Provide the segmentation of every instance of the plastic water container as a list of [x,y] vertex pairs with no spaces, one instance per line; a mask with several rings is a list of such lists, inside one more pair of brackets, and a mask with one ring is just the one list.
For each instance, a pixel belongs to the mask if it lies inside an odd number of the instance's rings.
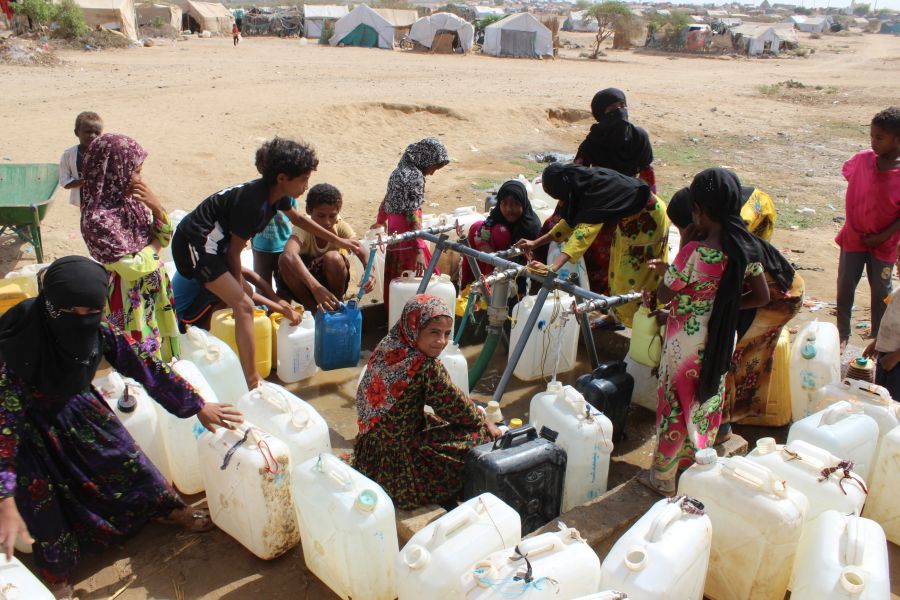
[[878,439],[878,426],[875,420],[865,414],[860,406],[846,401],[840,401],[793,424],[790,428],[787,439],[788,443],[798,440],[802,440],[826,450],[835,456],[854,462],[854,469],[865,481],[869,480],[876,453],[876,447]]
[[[169,222],[173,232],[177,229],[178,225],[188,213],[186,211],[179,209],[168,212]],[[164,262],[169,262],[173,261],[171,248],[171,244],[170,244],[162,248],[159,253],[160,259]]]
[[611,549],[602,564],[600,582],[601,587],[618,590],[627,594],[629,598],[663,600],[702,600],[710,553],[712,534],[712,525],[710,519],[692,498],[677,497],[658,501],[620,538]]
[[879,446],[884,436],[900,424],[900,403],[893,400],[886,388],[870,383],[855,379],[846,379],[842,382],[829,384],[817,391],[814,403],[815,411],[820,411],[842,400],[858,403],[864,413],[875,420],[879,428]]
[[[399,320],[406,302],[417,294],[422,277],[416,277],[412,271],[404,271],[402,276],[391,281],[389,287],[389,308],[388,329],[392,328]],[[443,300],[452,312],[456,301],[456,290],[448,274],[432,275],[427,286],[426,293],[433,295]]]
[[517,512],[492,494],[486,493],[467,501],[417,532],[409,541],[399,554],[396,565],[398,600],[418,600],[424,598],[432,600],[451,600],[465,597],[463,578],[473,564],[494,552],[517,545],[521,540],[521,522]]
[[399,553],[394,508],[390,498],[379,485],[330,454],[323,454],[298,465],[292,473],[292,490],[300,528],[304,559],[309,570],[344,600],[365,598],[369,600],[392,600],[397,597],[395,578],[395,565]]
[[785,481],[790,487],[803,493],[809,501],[809,507],[805,518],[809,523],[825,510],[837,510],[844,513],[860,513],[866,500],[865,483],[860,476],[852,472],[849,474],[860,481],[844,477],[844,471],[840,469],[823,478],[823,469],[835,467],[841,462],[840,458],[823,449],[801,440],[796,440],[785,445],[776,444],[774,438],[767,437],[759,439],[754,450],[747,455],[748,459],[767,468]]
[[460,350],[457,344],[450,341],[438,358],[447,370],[451,380],[467,397],[469,395],[468,372],[468,365],[465,357]]
[[315,335],[314,356],[316,365],[324,371],[357,366],[360,357],[361,343],[362,315],[358,303],[354,298],[342,304],[336,311],[324,310],[317,310],[315,317]]
[[831,323],[814,321],[809,323],[797,334],[791,350],[790,383],[793,421],[797,422],[813,412],[814,401],[817,390],[830,383],[841,381],[840,362],[840,347],[839,336],[836,326]]
[[[370,277],[374,278],[375,284],[371,292],[365,295],[362,301],[365,304],[384,303],[383,291],[385,256],[385,252],[383,248],[376,245],[373,251],[376,253]],[[354,278],[351,283],[355,283],[360,281],[365,271],[365,264],[354,254],[350,254],[349,258],[351,265],[351,272]],[[367,231],[362,240],[364,248],[369,248],[372,242],[377,242],[379,234],[383,237],[386,235],[383,227],[378,227]]]
[[800,537],[808,502],[803,494],[787,485],[770,470],[744,457],[717,458],[714,449],[708,448],[696,452],[696,463],[684,472],[678,484],[678,493],[701,500],[712,524],[713,532],[705,595],[712,600],[783,600],[788,585],[793,559]]
[[885,600],[891,597],[887,543],[882,528],[874,521],[853,515],[848,515],[832,510],[823,513],[808,526],[797,552],[792,579],[791,600]]
[[117,371],[111,371],[107,376],[94,379],[92,384],[105,400],[147,457],[157,468],[167,480],[172,481],[172,472],[169,466],[162,436],[159,427],[159,419],[155,402],[147,393],[143,386],[133,379],[122,377]]
[[219,401],[223,403],[233,404],[243,395],[247,393],[248,389],[238,357],[234,350],[224,342],[200,327],[188,327],[187,332],[180,336],[181,357],[194,363],[215,394]]
[[[272,333],[271,322],[263,309],[254,309],[253,324],[255,343],[255,358],[256,368],[262,378],[266,378],[270,374],[272,365]],[[210,333],[226,343],[237,353],[238,349],[235,334],[236,322],[231,308],[214,311],[211,319],[210,328]]]
[[872,473],[872,482],[869,488],[869,493],[864,512],[865,516],[878,522],[884,529],[888,539],[895,544],[900,544],[900,504],[897,490],[900,490],[900,426],[887,434],[882,441]]
[[283,383],[293,383],[313,376],[317,371],[314,354],[315,344],[315,317],[310,313],[304,312],[300,324],[294,326],[286,319],[281,319],[276,333],[277,345],[277,376]]
[[545,392],[537,393],[530,402],[529,422],[538,431],[545,426],[559,433],[556,443],[566,451],[567,461],[562,506],[564,512],[597,498],[606,491],[611,453],[613,449],[613,426],[609,419],[586,401],[583,395],[570,386],[564,386],[558,381],[550,381]]
[[[474,565],[463,577],[463,586],[466,600],[479,600],[511,598],[526,600],[571,598],[596,592],[599,588],[600,560],[576,529],[565,528],[560,531],[541,534],[522,541],[515,546],[491,554]],[[530,580],[526,575],[527,571],[526,556],[531,567]]]
[[465,235],[468,234],[470,227],[476,222],[485,219],[486,215],[478,212],[474,205],[455,208],[452,213],[446,214],[446,223],[451,223],[458,222],[459,226]]
[[655,412],[657,408],[658,396],[658,378],[653,374],[653,370],[649,367],[636,362],[630,356],[626,356],[624,360],[626,367],[626,372],[632,376],[634,381],[634,389],[632,395],[632,403],[643,407],[650,411]]
[[13,556],[10,560],[0,559],[0,600],[55,600],[55,596],[35,577],[29,569]]
[[205,432],[199,437],[198,446],[201,467],[211,519],[221,529],[234,538],[259,558],[267,560],[281,555],[299,542],[299,533],[291,495],[290,450],[280,440],[245,422],[241,429],[231,430],[220,426],[215,433]]
[[27,289],[27,285],[16,281],[4,279],[0,281],[0,316],[19,303],[30,297]]
[[[168,463],[174,484],[182,493],[190,495],[202,492],[204,488],[197,447],[197,439],[206,430],[196,416],[183,419],[169,413],[161,406],[157,404],[160,432],[163,439]],[[172,363],[172,370],[188,382],[206,402],[218,402],[216,395],[199,370],[192,362],[184,359]]]
[[784,326],[777,342],[773,358],[773,362],[769,387],[769,395],[764,415],[746,417],[739,422],[743,425],[782,427],[791,422],[792,412],[790,377],[790,359],[791,351],[790,336],[788,329]]
[[564,373],[572,370],[576,367],[578,339],[580,328],[577,319],[570,315],[563,319],[563,313],[570,310],[574,299],[571,295],[557,291],[550,293],[540,311],[539,318],[532,332],[524,332],[525,325],[535,306],[535,296],[527,296],[515,305],[512,311],[513,322],[510,335],[510,352],[515,348],[521,336],[530,334],[523,352],[513,372],[518,379],[528,381],[543,378],[553,374],[558,361],[557,373]]
[[[577,273],[578,277],[578,285],[583,288],[589,290],[590,286],[585,261],[582,256],[577,262],[570,261],[564,265],[559,271],[559,276],[566,279],[570,273]],[[548,250],[547,265],[552,264],[562,251],[565,244],[559,242],[551,241],[548,246]]]
[[290,451],[293,464],[297,465],[322,453],[331,453],[331,448],[329,431],[326,421],[312,406],[277,384],[264,381],[258,387],[241,398],[237,403],[237,407],[243,414],[245,419],[286,444]]
[[30,297],[34,297],[38,295],[39,287],[37,279],[40,271],[50,266],[50,263],[37,263],[28,265],[19,269],[8,272],[3,279],[9,282],[18,284],[26,293]]
[[532,207],[538,215],[542,223],[546,221],[553,214],[557,201],[544,191],[542,183],[541,176],[536,176],[532,182],[532,192],[531,201]]

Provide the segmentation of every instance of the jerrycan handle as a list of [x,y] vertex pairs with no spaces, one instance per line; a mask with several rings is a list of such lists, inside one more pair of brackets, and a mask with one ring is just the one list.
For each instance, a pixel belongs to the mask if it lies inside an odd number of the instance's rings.
[[537,439],[538,434],[533,425],[528,424],[516,429],[507,432],[493,443],[492,450],[501,449],[506,449],[510,448],[514,439],[522,436],[526,436],[528,441]]
[[308,426],[310,419],[309,415],[305,408],[301,406],[296,409],[291,401],[281,390],[263,382],[253,393],[253,396],[267,402],[281,412],[289,415],[291,424],[298,429],[304,429]]
[[889,406],[893,400],[890,395],[887,389],[878,385],[854,379],[844,379],[843,385],[848,386],[850,390],[859,394],[874,402]]
[[684,514],[680,505],[676,503],[671,503],[666,505],[664,509],[655,517],[645,537],[647,543],[656,543],[660,541],[669,525],[680,518]]
[[217,362],[221,357],[221,348],[210,340],[211,334],[207,333],[198,327],[191,326],[187,328],[186,336],[195,344],[203,349],[205,357],[209,362]]
[[859,515],[854,513],[848,517],[847,526],[846,564],[849,566],[858,566],[862,564],[865,544],[860,529],[860,519]]
[[458,515],[453,515],[449,514],[436,522],[431,539],[430,547],[437,547],[465,527],[477,521],[478,516],[474,509],[469,506],[460,506],[454,512],[458,511]]
[[[563,532],[557,533],[523,540],[517,544],[516,548],[520,556],[530,559],[538,555],[555,550],[561,550],[563,547],[563,542],[560,536]],[[541,537],[545,537],[542,541]]]
[[817,427],[832,425],[836,423],[845,417],[852,413],[860,412],[859,405],[846,400],[842,400],[830,406],[822,411],[821,417]]
[[744,482],[759,488],[774,495],[781,496],[785,495],[786,489],[783,481],[779,479],[768,469],[744,457],[738,456],[727,458],[723,463],[723,472]]
[[[326,475],[344,488],[347,489],[351,487],[353,482],[346,467],[339,461],[341,460],[331,454],[321,453],[314,468],[318,471]],[[333,464],[336,462],[340,464]]]

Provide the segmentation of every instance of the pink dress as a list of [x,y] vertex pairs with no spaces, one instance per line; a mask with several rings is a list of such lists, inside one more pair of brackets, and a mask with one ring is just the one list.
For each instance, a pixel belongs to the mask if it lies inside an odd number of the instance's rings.
[[896,251],[900,236],[899,231],[879,246],[871,249],[862,241],[864,237],[884,231],[900,218],[900,168],[881,172],[877,166],[877,155],[870,149],[856,154],[843,165],[842,173],[848,183],[845,202],[846,221],[835,239],[836,243],[846,252],[868,252],[880,261],[892,263],[896,260]]
[[[721,251],[692,241],[680,251],[664,277],[664,284],[676,293],[668,316],[659,381],[656,425],[658,440],[653,463],[656,480],[670,480],[675,477],[679,468],[686,468],[693,463],[695,451],[713,445],[722,417],[724,386],[724,373],[715,396],[708,398],[697,398],[701,369],[709,322],[721,278],[727,266],[728,257]],[[747,276],[762,274],[762,266],[758,263],[751,263],[747,269]]]

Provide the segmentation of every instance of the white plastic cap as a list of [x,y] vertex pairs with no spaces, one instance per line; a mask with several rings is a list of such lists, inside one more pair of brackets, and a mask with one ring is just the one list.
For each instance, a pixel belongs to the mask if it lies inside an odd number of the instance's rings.
[[548,383],[547,388],[547,392],[558,393],[563,390],[563,383],[557,380],[553,380]]
[[716,451],[712,448],[706,448],[700,450],[696,452],[695,457],[695,462],[699,465],[707,465],[716,464],[718,457]]

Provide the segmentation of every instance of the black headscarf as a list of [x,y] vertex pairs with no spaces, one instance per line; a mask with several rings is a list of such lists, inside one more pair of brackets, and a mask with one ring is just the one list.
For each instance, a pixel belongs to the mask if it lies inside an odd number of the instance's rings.
[[667,215],[670,221],[680,229],[684,229],[693,223],[692,209],[692,203],[690,195],[690,189],[686,187],[676,192],[671,198],[667,207]]
[[[496,195],[497,203],[491,210],[488,217],[485,221],[484,226],[489,228],[496,224],[503,224],[510,230],[512,244],[521,239],[532,240],[537,239],[541,226],[541,220],[534,211],[528,198],[526,186],[520,180],[508,180],[500,188]],[[504,216],[500,208],[501,201],[507,197],[512,198],[522,206],[523,212],[521,216],[517,221],[510,223]]]
[[102,266],[84,257],[70,256],[55,260],[44,272],[42,290],[36,298],[22,301],[0,318],[0,352],[4,361],[26,384],[48,396],[67,397],[88,390],[101,359],[100,325],[103,313],[80,315],[61,311],[72,307],[104,308],[107,296],[108,274]]
[[621,107],[606,113],[606,108],[617,102],[626,103],[625,93],[615,88],[608,88],[597,93],[591,103],[591,111],[597,123],[592,126],[588,135],[579,147],[576,156],[584,165],[612,169],[629,176],[635,176],[644,168],[653,163],[653,155],[649,137],[645,130],[629,122],[627,108]]
[[627,176],[613,170],[602,168],[591,168],[573,164],[553,163],[546,168],[542,175],[543,189],[552,197],[563,202],[558,208],[559,215],[571,226],[584,223],[593,224],[614,221],[637,213],[647,206],[651,193],[648,184],[636,178]]

